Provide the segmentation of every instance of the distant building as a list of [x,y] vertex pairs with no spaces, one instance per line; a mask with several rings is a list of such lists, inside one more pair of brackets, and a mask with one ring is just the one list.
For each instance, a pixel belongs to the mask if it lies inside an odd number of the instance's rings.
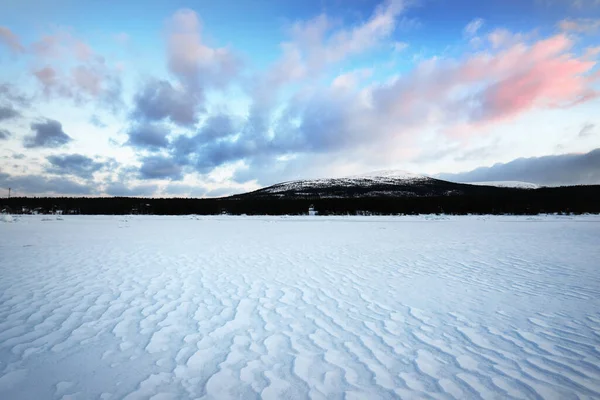
[[314,216],[318,215],[318,211],[315,210],[313,205],[310,205],[309,209],[308,210],[308,215],[310,216]]

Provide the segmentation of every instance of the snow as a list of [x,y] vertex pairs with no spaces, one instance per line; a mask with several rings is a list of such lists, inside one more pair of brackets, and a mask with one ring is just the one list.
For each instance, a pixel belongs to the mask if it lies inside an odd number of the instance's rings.
[[409,184],[421,181],[431,180],[432,178],[426,176],[399,170],[386,170],[384,171],[378,171],[365,174],[338,178],[332,178],[305,180],[300,180],[285,182],[263,189],[264,192],[275,194],[294,190],[295,191],[313,188],[330,188],[334,186],[350,187],[355,186],[362,186],[367,187],[382,184]]
[[567,216],[263,217],[64,216],[60,219],[25,215],[12,223],[0,224],[0,399],[54,399],[319,398],[577,398],[600,398],[600,216]]
[[10,223],[14,221],[14,218],[9,214],[0,214],[0,222]]
[[404,180],[413,180],[426,179],[430,178],[424,175],[423,175],[410,172],[402,170],[381,170],[359,175],[351,176],[347,178],[357,178],[355,179],[364,178],[390,178]]
[[466,184],[482,186],[490,186],[510,188],[532,189],[536,189],[540,187],[539,185],[532,183],[528,182],[516,181],[483,181],[481,182],[465,182]]

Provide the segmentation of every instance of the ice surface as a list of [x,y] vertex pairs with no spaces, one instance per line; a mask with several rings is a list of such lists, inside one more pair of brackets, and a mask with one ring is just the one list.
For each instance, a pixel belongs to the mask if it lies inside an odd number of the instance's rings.
[[0,399],[54,399],[317,398],[381,399],[386,398],[599,398],[600,392],[600,216],[471,217],[241,217],[65,216],[60,219],[25,215],[12,223],[0,224]]

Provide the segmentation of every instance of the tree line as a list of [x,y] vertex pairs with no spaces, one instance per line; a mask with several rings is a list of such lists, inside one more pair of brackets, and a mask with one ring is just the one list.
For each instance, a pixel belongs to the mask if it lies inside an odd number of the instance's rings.
[[544,188],[531,190],[513,189],[482,191],[473,194],[415,197],[357,197],[335,198],[308,197],[300,198],[255,198],[251,196],[210,199],[182,198],[142,198],[120,197],[87,198],[65,197],[16,197],[8,199],[0,199],[0,210],[11,213],[29,213],[34,210],[39,213],[88,214],[110,214],[115,215],[136,214],[181,215],[195,214],[202,215],[220,214],[249,215],[299,215],[307,213],[309,206],[313,205],[320,215],[393,214],[528,214],[551,213],[600,213],[600,185]]

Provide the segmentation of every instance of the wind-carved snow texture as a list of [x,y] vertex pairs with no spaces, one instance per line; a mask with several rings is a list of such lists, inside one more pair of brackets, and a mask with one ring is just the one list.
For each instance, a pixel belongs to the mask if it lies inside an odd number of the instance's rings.
[[600,398],[600,218],[596,216],[566,217],[354,217],[350,218],[302,217],[114,217],[66,216],[61,220],[31,216],[0,225],[0,399],[117,399],[340,398],[357,399],[416,398],[455,399],[476,398],[557,399]]

